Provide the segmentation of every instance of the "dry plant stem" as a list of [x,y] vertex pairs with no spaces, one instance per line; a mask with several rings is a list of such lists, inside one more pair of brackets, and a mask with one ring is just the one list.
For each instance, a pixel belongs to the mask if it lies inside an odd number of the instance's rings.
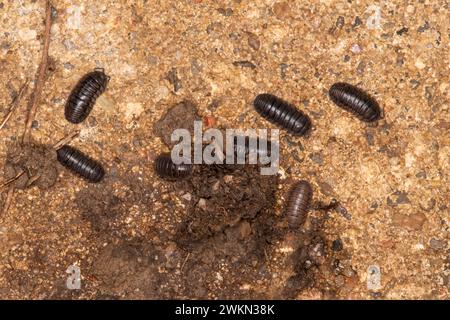
[[22,171],[14,177],[10,179],[4,183],[0,186],[0,189],[2,189],[18,179],[19,178],[26,172],[24,171]]
[[75,137],[79,135],[80,131],[81,130],[77,130],[73,132],[53,145],[53,149],[56,150],[60,149],[62,146],[68,143],[74,139]]
[[10,185],[7,196],[2,212],[2,216],[4,216],[7,212],[12,202],[14,194],[15,189],[14,185]]
[[191,253],[188,253],[181,267],[180,271],[183,271],[184,267],[187,262],[189,258]]
[[38,175],[35,175],[30,178],[29,179],[26,186],[28,187],[30,186],[41,177],[41,174],[36,174]]
[[27,121],[25,129],[22,140],[25,143],[29,143],[31,138],[31,129],[32,123],[35,117],[41,94],[45,80],[46,73],[47,69],[48,59],[48,54],[50,42],[50,34],[52,22],[51,14],[52,8],[50,1],[46,0],[46,10],[44,44],[41,61],[39,68],[38,77],[35,83],[32,95],[30,105]]
[[21,100],[25,94],[28,88],[29,79],[26,79],[24,84],[22,85],[18,94],[16,98],[11,102],[10,107],[8,113],[3,120],[0,125],[0,130],[3,129],[3,128],[11,117],[16,108],[19,106]]

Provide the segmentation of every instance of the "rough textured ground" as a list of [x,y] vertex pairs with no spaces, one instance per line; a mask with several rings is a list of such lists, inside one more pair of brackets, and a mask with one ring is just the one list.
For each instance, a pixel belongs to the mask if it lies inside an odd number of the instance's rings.
[[[55,8],[48,76],[32,134],[35,142],[50,146],[76,128],[64,119],[64,103],[72,87],[84,73],[102,66],[111,77],[107,92],[99,100],[88,120],[77,127],[83,131],[73,144],[104,163],[109,175],[101,185],[91,185],[59,167],[59,180],[50,188],[33,187],[16,192],[10,211],[0,217],[0,298],[103,298],[293,298],[342,299],[449,298],[450,283],[449,218],[450,127],[449,104],[449,8],[446,1],[435,0],[378,2],[364,1],[146,1],[53,1]],[[261,177],[255,166],[224,173],[202,168],[191,180],[174,183],[158,179],[153,171],[153,157],[168,149],[157,133],[165,130],[154,126],[170,107],[186,100],[198,106],[199,117],[214,117],[221,128],[260,128],[273,127],[255,113],[251,105],[256,94],[268,91],[289,100],[310,115],[315,127],[309,138],[294,138],[281,132],[281,165],[279,177]],[[43,29],[44,1],[0,1],[0,114],[2,118],[25,78],[34,79],[40,59]],[[347,81],[367,89],[385,109],[385,117],[375,128],[360,122],[329,102],[326,91],[335,81]],[[347,211],[313,211],[303,230],[288,232],[282,211],[289,185],[297,178],[311,180],[317,201],[327,202],[336,197]],[[5,128],[1,130],[0,163],[5,166],[10,146],[19,140],[25,125],[25,100]],[[82,290],[66,289],[67,267],[80,266],[82,278]],[[368,267],[375,265],[381,269],[381,285],[367,288]],[[376,8],[380,9],[381,25],[371,23]],[[7,190],[2,190],[2,205]]]

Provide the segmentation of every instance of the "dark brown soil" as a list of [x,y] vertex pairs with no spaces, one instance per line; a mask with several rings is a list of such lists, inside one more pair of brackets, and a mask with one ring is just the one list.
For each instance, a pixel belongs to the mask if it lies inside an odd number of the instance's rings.
[[[326,248],[325,243],[319,231],[319,222],[312,230],[291,232],[287,228],[285,219],[274,214],[275,198],[279,177],[260,175],[258,166],[235,166],[225,168],[214,166],[198,166],[190,178],[176,182],[164,182],[174,194],[183,195],[183,200],[189,199],[183,220],[176,228],[175,233],[164,232],[159,237],[150,239],[145,236],[128,238],[122,232],[125,228],[121,219],[132,207],[149,206],[148,195],[142,194],[147,187],[137,183],[138,179],[121,177],[121,181],[128,184],[130,192],[121,196],[114,194],[113,181],[108,179],[101,185],[92,185],[78,193],[75,203],[83,218],[90,222],[94,236],[100,244],[104,241],[110,243],[100,250],[98,256],[89,264],[87,277],[98,280],[97,299],[122,297],[143,299],[168,298],[294,298],[302,289],[313,287],[318,268],[325,262]],[[268,268],[267,262],[272,259],[274,245],[289,236],[295,249],[285,268],[292,270],[292,276],[286,281],[286,287],[271,288],[273,275]],[[243,285],[257,283],[267,290],[242,290]],[[164,203],[168,207],[173,207],[172,203]]]
[[50,188],[56,183],[58,176],[58,166],[56,157],[56,153],[50,146],[35,144],[28,144],[24,145],[18,144],[12,144],[9,149],[4,167],[4,179],[7,181],[17,176],[22,172],[25,172],[13,182],[16,189],[25,189],[32,186],[37,186],[44,190]]

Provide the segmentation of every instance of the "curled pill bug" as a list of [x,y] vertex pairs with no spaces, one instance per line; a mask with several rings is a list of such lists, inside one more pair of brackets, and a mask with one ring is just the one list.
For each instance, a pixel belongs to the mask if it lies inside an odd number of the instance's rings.
[[309,182],[302,180],[295,183],[292,187],[289,195],[286,214],[290,228],[295,228],[301,226],[305,222],[310,206],[312,198],[312,188]]
[[339,82],[332,85],[329,91],[329,95],[332,101],[338,106],[352,113],[364,122],[372,122],[381,119],[381,110],[379,105],[374,98],[362,90],[348,83]]
[[265,93],[257,96],[254,101],[254,107],[257,112],[268,121],[281,127],[290,133],[298,136],[305,135],[311,127],[311,121],[307,115],[290,104],[275,96],[274,95]]
[[175,164],[172,160],[170,154],[161,154],[156,158],[155,163],[155,171],[160,177],[172,179],[180,179],[184,178],[188,176],[192,173],[193,168],[191,164]]
[[110,78],[110,77],[106,75],[103,69],[97,68],[93,71],[88,73],[82,77],[72,91],[65,106],[65,118],[70,122],[76,124],[83,122],[91,112],[97,98],[105,91]]
[[86,155],[80,151],[68,145],[64,145],[64,146],[57,150],[57,158],[60,163],[67,168],[76,173],[87,180],[94,183],[99,182],[104,178],[105,172],[101,164],[95,160]]

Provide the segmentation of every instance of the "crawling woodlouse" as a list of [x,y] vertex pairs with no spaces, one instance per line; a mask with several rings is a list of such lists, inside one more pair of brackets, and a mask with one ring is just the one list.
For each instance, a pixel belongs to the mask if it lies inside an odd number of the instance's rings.
[[286,213],[289,225],[292,229],[300,226],[305,222],[312,198],[312,188],[309,182],[302,180],[297,182],[292,186],[289,197],[287,207]]
[[254,101],[255,110],[264,118],[273,123],[280,126],[292,134],[300,136],[306,134],[311,127],[311,121],[307,115],[290,104],[275,96],[270,94],[259,94]]
[[158,156],[155,161],[155,170],[158,175],[164,178],[179,179],[184,178],[188,176],[192,173],[192,164],[175,164],[172,160],[170,154],[166,153]]
[[80,151],[68,145],[64,145],[64,146],[57,150],[57,158],[60,163],[64,166],[91,182],[99,182],[104,178],[105,172],[101,164],[91,158]]
[[91,111],[97,99],[106,89],[107,84],[110,78],[105,74],[103,69],[96,68],[95,70],[84,75],[72,91],[65,106],[65,116],[68,121],[75,124],[80,123],[85,120]]
[[362,90],[350,84],[340,82],[332,85],[329,91],[329,96],[334,103],[340,107],[352,113],[365,122],[370,122],[375,121],[381,118],[381,111],[379,106],[375,99]]

